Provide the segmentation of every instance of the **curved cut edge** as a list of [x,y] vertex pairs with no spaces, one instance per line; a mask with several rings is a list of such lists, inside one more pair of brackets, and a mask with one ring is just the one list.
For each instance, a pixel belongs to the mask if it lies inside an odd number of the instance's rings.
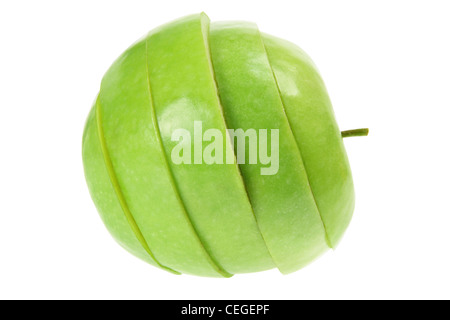
[[98,134],[102,151],[103,159],[105,163],[111,183],[113,187],[122,209],[126,217],[128,222],[136,237],[139,241],[145,250],[160,268],[174,274],[180,275],[181,273],[163,265],[158,261],[152,252],[148,244],[142,234],[134,219],[133,215],[129,209],[120,187],[119,183],[115,174],[113,165],[110,159],[108,150],[104,136],[102,127],[101,114],[101,107],[98,98],[95,105],[96,122]]
[[[264,33],[262,36],[280,93],[296,141],[303,154],[304,163],[312,191],[326,231],[329,245],[334,250],[350,223],[354,207],[354,196],[353,185],[349,163],[327,91],[314,63],[305,52],[290,42]],[[313,145],[309,146],[307,142],[314,141]]]

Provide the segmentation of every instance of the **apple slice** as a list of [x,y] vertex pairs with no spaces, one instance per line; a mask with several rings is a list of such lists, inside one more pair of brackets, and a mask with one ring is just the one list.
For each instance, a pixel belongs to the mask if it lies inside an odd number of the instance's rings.
[[[194,122],[201,121],[203,130],[214,129],[226,137],[226,127],[217,93],[208,46],[209,19],[204,13],[184,18],[157,29],[150,35],[147,42],[149,82],[156,114],[158,127],[164,148],[166,158],[173,176],[173,180],[193,226],[207,251],[215,262],[229,273],[243,273],[272,269],[274,265],[260,233],[238,168],[236,164],[175,164],[171,158],[172,151],[179,143],[172,140],[172,133],[178,129],[186,129],[191,137],[195,137]],[[233,153],[231,144],[225,142],[223,151]],[[170,211],[164,206],[165,212]],[[165,200],[162,196],[159,201]]]
[[[147,39],[153,36],[149,36],[135,44],[120,57],[108,71],[102,81],[98,108],[101,108],[104,137],[117,180],[129,211],[135,220],[146,242],[156,258],[161,264],[183,273],[211,276],[230,276],[230,274],[217,265],[211,258],[198,237],[178,193],[177,187],[171,175],[171,170],[165,158],[151,96],[152,92],[149,85],[147,66]],[[166,28],[159,31],[165,33]]]
[[173,271],[160,265],[148,251],[144,247],[138,238],[135,231],[124,213],[116,193],[110,179],[109,173],[104,158],[102,148],[99,137],[96,112],[96,105],[94,105],[89,114],[85,127],[83,136],[82,153],[86,178],[88,187],[101,218],[108,230],[114,238],[122,247],[141,259],[149,263],[154,266],[160,267],[169,271]]
[[[305,166],[318,207],[325,225],[330,245],[335,247],[343,235],[351,220],[354,206],[354,192],[351,171],[342,139],[325,86],[316,68],[310,58],[297,46],[287,41],[267,35],[263,35],[264,44],[280,90],[282,99],[296,140],[302,153]],[[363,130],[364,134],[368,133]]]
[[288,121],[260,34],[256,25],[251,23],[224,22],[212,24],[210,39],[211,53],[220,97],[224,110],[225,118],[229,128],[279,130],[279,171],[272,175],[261,175],[261,168],[266,167],[259,162],[255,164],[241,164],[240,167],[259,227],[271,254],[277,266],[282,273],[290,273],[304,266],[328,249],[324,227],[312,193],[304,166],[301,151],[298,147]]

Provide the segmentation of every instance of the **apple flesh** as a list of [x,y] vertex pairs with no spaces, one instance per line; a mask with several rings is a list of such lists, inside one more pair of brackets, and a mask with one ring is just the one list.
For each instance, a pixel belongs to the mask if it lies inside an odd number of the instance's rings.
[[[217,23],[211,25],[205,13],[186,17],[157,28],[129,48],[111,67],[103,78],[99,94],[86,123],[83,139],[83,159],[88,187],[101,217],[111,234],[124,248],[150,264],[170,272],[212,277],[229,277],[233,274],[261,271],[278,267],[283,274],[295,271],[312,261],[340,239],[350,220],[354,201],[350,170],[341,138],[325,88],[315,68],[303,52],[289,43],[260,33],[253,23]],[[227,128],[279,129],[279,170],[276,175],[260,175],[261,164],[174,164],[171,160],[171,152],[178,142],[171,140],[173,131],[182,127],[195,136],[194,121],[201,121],[204,130],[214,129],[227,136]],[[232,143],[228,141],[222,145],[224,154],[234,152]]]

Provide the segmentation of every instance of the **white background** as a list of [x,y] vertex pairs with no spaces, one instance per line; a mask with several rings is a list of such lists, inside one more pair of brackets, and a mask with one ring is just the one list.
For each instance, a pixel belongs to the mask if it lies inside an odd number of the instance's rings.
[[[0,298],[85,299],[366,299],[450,298],[450,185],[450,129],[450,3],[446,1],[233,1],[131,1],[0,1]],[[84,122],[98,89],[103,74],[120,53],[149,30],[175,18],[204,10],[212,20],[245,20],[257,22],[262,31],[291,40],[308,52],[318,66],[327,85],[341,130],[368,127],[372,130],[368,138],[352,138],[345,141],[353,172],[357,197],[354,219],[339,247],[304,269],[284,277],[276,270],[256,274],[238,275],[230,279],[212,279],[169,274],[147,265],[126,252],[115,243],[103,225],[90,198],[84,179],[81,157],[81,141]]]

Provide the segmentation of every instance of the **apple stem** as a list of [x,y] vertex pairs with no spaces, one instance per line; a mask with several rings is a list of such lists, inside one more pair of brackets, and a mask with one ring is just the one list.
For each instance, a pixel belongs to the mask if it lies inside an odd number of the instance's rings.
[[341,132],[342,138],[352,137],[359,136],[367,136],[369,133],[369,129],[367,128],[362,128],[360,129],[356,129],[343,131]]

